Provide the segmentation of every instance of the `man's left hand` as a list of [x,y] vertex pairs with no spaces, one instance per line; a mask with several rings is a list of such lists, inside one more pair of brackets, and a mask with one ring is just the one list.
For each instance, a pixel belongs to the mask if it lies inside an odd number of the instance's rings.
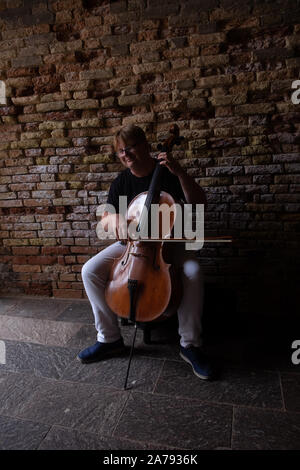
[[177,176],[181,175],[183,171],[183,170],[179,163],[168,153],[164,152],[159,153],[159,154],[157,158],[159,161],[160,165],[165,166],[169,169],[170,172]]

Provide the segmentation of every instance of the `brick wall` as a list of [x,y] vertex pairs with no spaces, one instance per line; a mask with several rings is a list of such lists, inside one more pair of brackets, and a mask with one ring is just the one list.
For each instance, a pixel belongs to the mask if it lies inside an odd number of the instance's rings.
[[292,104],[292,82],[299,78],[300,14],[299,1],[169,0],[127,0],[116,1],[86,0],[0,0],[0,69],[6,100],[0,104],[0,153],[1,291],[72,298],[84,298],[80,274],[82,264],[103,247],[95,232],[97,206],[105,200],[110,183],[122,168],[111,154],[111,137],[120,125],[135,122],[146,130],[153,149],[166,135],[171,124],[177,122],[186,141],[183,148],[173,154],[205,190],[209,203],[205,218],[207,234],[232,234],[236,241],[233,245],[205,245],[201,257],[207,282],[233,292],[239,312],[283,312],[293,308],[296,300],[299,251],[300,206],[299,145],[300,104]]

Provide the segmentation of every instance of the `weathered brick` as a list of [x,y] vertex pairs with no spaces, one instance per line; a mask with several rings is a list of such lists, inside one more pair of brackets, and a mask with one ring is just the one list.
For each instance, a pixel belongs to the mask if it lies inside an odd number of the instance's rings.
[[166,17],[170,15],[175,15],[177,14],[179,10],[179,6],[178,2],[172,2],[169,0],[164,1],[163,3],[161,2],[157,2],[156,0],[152,0],[148,5],[148,8],[143,11],[143,17],[147,19],[165,18]]
[[168,62],[162,61],[164,62],[145,63],[143,64],[133,65],[132,69],[133,69],[134,74],[138,75],[139,74],[156,73],[160,73],[168,71],[170,68],[170,63]]
[[12,249],[12,253],[17,256],[20,255],[35,255],[39,254],[39,248],[37,247],[21,246],[23,247],[13,247]]
[[41,191],[32,191],[32,197],[35,198],[39,199],[47,198],[51,199],[55,197],[55,191],[51,191],[43,190],[45,191],[39,190]]
[[41,271],[41,267],[38,265],[31,265],[29,266],[28,264],[24,265],[20,265],[16,264],[17,265],[12,265],[12,268],[13,272],[17,272],[22,273],[22,272],[31,273],[35,273],[33,272],[40,273]]
[[195,97],[193,98],[189,98],[187,101],[187,105],[188,109],[201,108],[206,108],[207,104],[207,103],[206,99],[203,98],[199,98]]
[[54,206],[64,206],[80,205],[81,203],[81,199],[79,198],[70,198],[64,197],[66,198],[61,197],[63,198],[57,198],[53,199],[53,202]]
[[25,67],[39,66],[43,64],[43,60],[41,56],[35,55],[31,55],[33,56],[29,56],[14,58],[11,60],[12,66],[16,68]]
[[196,80],[196,85],[200,88],[215,88],[218,86],[224,87],[224,86],[232,84],[234,78],[230,75],[215,75],[213,76],[203,77],[198,80]]
[[206,171],[207,176],[216,176],[229,175],[233,175],[242,174],[243,172],[243,167],[241,166],[230,166],[228,167],[223,166],[219,167],[207,168]]
[[167,41],[164,39],[160,39],[162,40],[143,41],[131,44],[130,47],[131,54],[134,56],[140,56],[144,57],[145,55],[150,53],[154,51],[163,51],[165,50],[167,46]]
[[109,79],[113,77],[113,71],[110,67],[106,69],[98,69],[82,71],[79,73],[80,80],[104,80]]
[[28,105],[36,104],[40,102],[40,96],[38,95],[30,95],[32,96],[13,97],[11,98],[14,105],[18,106],[19,105],[25,106]]
[[45,103],[41,103],[36,105],[36,110],[39,112],[44,112],[61,110],[65,108],[65,102],[63,101],[53,101],[55,102]]
[[8,207],[6,208],[13,207],[22,207],[23,205],[23,204],[22,200],[18,200],[14,199],[15,200],[0,200],[0,207]]
[[83,100],[68,100],[66,103],[67,107],[70,109],[94,109],[99,107],[99,103],[97,99],[85,99]]
[[236,106],[236,113],[239,114],[247,114],[245,115],[252,114],[269,114],[274,112],[275,110],[275,105],[272,103],[259,103],[257,104],[245,104]]
[[179,28],[177,29],[192,27],[195,25],[195,21],[201,25],[198,29],[201,29],[202,24],[207,25],[209,19],[208,12],[199,10],[201,11],[194,12],[196,11],[191,12],[187,15],[173,15],[169,17],[169,26],[172,28]]
[[40,144],[41,147],[69,147],[70,143],[68,139],[62,138],[51,138],[47,139],[43,139]]
[[267,154],[272,152],[272,148],[268,146],[258,145],[257,146],[253,145],[254,146],[244,146],[241,150],[242,155],[252,155]]
[[191,66],[194,67],[199,67],[208,66],[206,67],[213,66],[220,66],[228,64],[229,60],[229,55],[227,54],[218,54],[214,55],[201,55],[200,57],[192,58],[191,62]]
[[23,239],[4,239],[3,242],[3,246],[11,247],[20,246],[27,246],[29,243],[29,241],[32,245],[31,240]]
[[95,127],[99,128],[101,124],[101,120],[98,118],[92,118],[90,119],[85,119],[74,121],[72,121],[71,126],[72,124],[72,128],[80,128]]
[[285,169],[287,173],[300,173],[300,163],[286,163],[285,165]]
[[65,122],[55,121],[49,121],[47,122],[43,122],[40,124],[39,125],[39,130],[48,130],[63,129],[66,127],[66,123]]
[[77,91],[88,90],[93,88],[93,84],[91,80],[82,80],[78,81],[68,81],[60,84],[60,87],[61,91]]
[[226,38],[226,34],[224,33],[213,33],[211,34],[199,34],[191,35],[190,38],[190,44],[194,46],[206,45],[209,44],[220,43],[224,42]]
[[136,36],[135,33],[127,33],[129,34],[111,35],[106,35],[101,38],[101,42],[104,47],[109,47],[121,44],[130,44],[134,40]]
[[48,200],[50,199],[25,199],[24,202],[24,206],[27,207],[38,207],[42,206],[47,207],[53,203]]
[[200,185],[205,187],[208,186],[226,186],[231,184],[232,183],[232,179],[229,177],[205,177],[203,178],[196,178],[196,180]]
[[274,59],[284,58],[288,58],[293,56],[293,51],[290,49],[283,48],[277,47],[273,47],[275,48],[270,48],[258,50],[255,50],[253,53],[255,60],[259,60],[262,61]]
[[194,80],[192,79],[187,79],[185,80],[178,80],[176,83],[176,88],[180,89],[181,90],[188,90],[194,88],[195,84]]
[[231,95],[219,95],[209,98],[209,100],[213,106],[222,106],[237,105],[245,103],[247,100],[247,95],[248,94],[244,93],[243,94]]
[[130,95],[120,96],[118,99],[118,104],[121,106],[140,106],[145,105],[150,103],[152,98],[151,95],[142,95],[139,94],[135,95]]

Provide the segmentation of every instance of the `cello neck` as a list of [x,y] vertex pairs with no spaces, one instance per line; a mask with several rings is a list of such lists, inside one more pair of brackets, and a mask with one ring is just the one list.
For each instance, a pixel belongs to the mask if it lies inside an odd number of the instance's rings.
[[162,172],[163,168],[157,163],[155,167],[151,182],[148,191],[147,197],[145,202],[145,206],[146,206],[148,211],[150,210],[152,202],[153,203],[157,203],[159,202],[159,198],[161,186],[162,176]]
[[138,232],[142,231],[142,234],[145,226],[149,228],[150,224],[151,204],[159,203],[162,176],[162,172],[163,168],[158,164],[156,164],[154,171],[148,191],[144,206],[141,214],[137,229]]

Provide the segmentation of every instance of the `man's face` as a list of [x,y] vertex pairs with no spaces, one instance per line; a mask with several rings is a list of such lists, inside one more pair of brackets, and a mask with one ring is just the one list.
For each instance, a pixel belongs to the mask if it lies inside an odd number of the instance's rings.
[[125,143],[121,138],[118,142],[116,151],[117,155],[121,162],[125,167],[130,169],[141,168],[146,160],[150,157],[149,153],[148,144],[143,142],[141,143],[137,143],[133,141],[129,141]]

